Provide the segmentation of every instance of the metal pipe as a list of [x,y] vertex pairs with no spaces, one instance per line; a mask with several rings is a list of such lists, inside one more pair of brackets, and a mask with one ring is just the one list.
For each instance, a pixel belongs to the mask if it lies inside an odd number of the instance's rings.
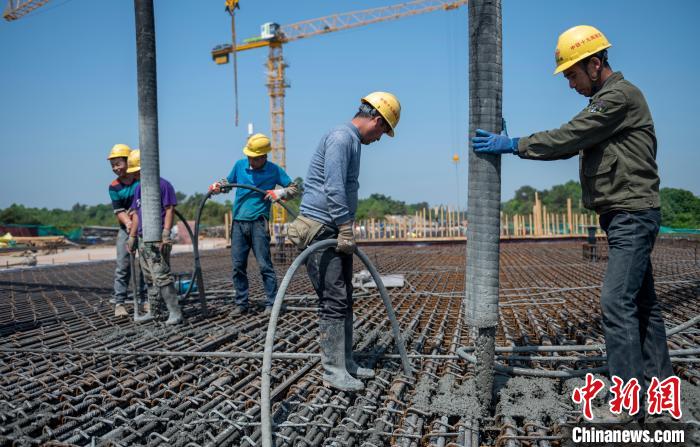
[[139,145],[141,152],[141,197],[142,209],[141,216],[144,242],[148,244],[160,241],[162,232],[160,180],[159,162],[157,95],[156,50],[153,0],[134,0],[136,32],[138,99]]
[[681,324],[667,331],[666,335],[668,336],[666,337],[673,335],[693,326],[699,322],[700,322],[700,315],[698,315],[684,323]]
[[[501,156],[491,154],[478,154],[469,149],[467,252],[465,298],[466,323],[476,331],[477,361],[475,382],[477,396],[483,414],[489,407],[492,400],[495,329],[498,323],[500,229],[501,177]],[[469,135],[473,135],[478,127],[497,133],[502,129],[502,25],[500,0],[471,0],[469,6]]]
[[[557,378],[567,378],[583,376],[588,373],[601,373],[607,371],[607,367],[603,367],[563,371],[557,370],[557,371],[507,366],[496,363],[494,363],[494,370],[506,373],[534,377]],[[460,357],[474,364],[478,363],[476,357],[463,351],[463,348],[458,348],[457,353]]]

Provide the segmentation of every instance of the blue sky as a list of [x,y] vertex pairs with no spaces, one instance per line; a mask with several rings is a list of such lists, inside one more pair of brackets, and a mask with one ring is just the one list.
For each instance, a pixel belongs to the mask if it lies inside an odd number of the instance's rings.
[[[304,176],[311,156],[323,132],[351,118],[361,96],[376,89],[394,92],[402,102],[402,117],[394,138],[385,138],[363,150],[360,197],[379,192],[407,202],[427,202],[466,206],[468,77],[467,9],[435,12],[292,42],[284,47],[290,85],[286,99],[287,170],[292,177]],[[29,206],[68,208],[77,202],[88,204],[108,203],[107,186],[113,177],[105,157],[114,143],[138,144],[135,47],[133,1],[54,0],[17,22],[0,22],[0,149],[2,156],[0,209],[17,202]],[[700,122],[696,20],[700,17],[700,1],[672,0],[659,7],[659,2],[589,0],[582,2],[547,0],[503,0],[504,113],[511,137],[560,126],[585,106],[587,100],[569,89],[562,76],[552,76],[557,35],[571,26],[585,23],[600,28],[612,43],[610,64],[643,90],[654,116],[659,144],[658,160],[663,187],[685,188],[700,196],[698,136],[695,127]],[[234,128],[232,66],[216,66],[209,57],[212,46],[230,41],[230,21],[221,1],[155,0],[156,17],[161,174],[187,195],[204,190],[211,181],[225,176],[239,157],[247,134],[246,122],[253,122],[256,131],[269,133],[269,103],[264,82],[265,48],[239,54],[239,101],[241,125]],[[256,35],[262,22],[273,21],[285,24],[335,13],[392,4],[392,1],[307,0],[303,2],[242,0],[237,16],[239,39]],[[517,188],[526,184],[542,189],[578,177],[578,161],[535,162],[504,155],[502,166],[502,197],[509,200]],[[455,152],[462,158],[457,173],[451,157]]]

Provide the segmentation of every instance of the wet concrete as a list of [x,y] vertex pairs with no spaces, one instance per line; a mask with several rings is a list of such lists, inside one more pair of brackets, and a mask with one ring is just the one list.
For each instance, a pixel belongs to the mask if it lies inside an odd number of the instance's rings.
[[499,393],[499,400],[496,413],[515,418],[521,418],[528,422],[544,423],[555,422],[565,418],[567,412],[573,409],[569,395],[560,393],[558,380],[553,379],[526,377],[514,377],[509,379]]
[[476,359],[476,374],[474,379],[475,385],[475,395],[480,406],[480,415],[486,416],[491,405],[493,390],[494,379],[493,368],[495,356],[495,342],[496,328],[492,327],[490,328],[478,328],[478,334],[474,341],[475,349],[474,355]]
[[415,407],[421,411],[438,417],[443,416],[457,416],[467,419],[476,418],[480,415],[474,380],[468,379],[458,384],[454,375],[446,374],[439,379],[437,384],[427,375],[422,376],[416,386],[412,400]]

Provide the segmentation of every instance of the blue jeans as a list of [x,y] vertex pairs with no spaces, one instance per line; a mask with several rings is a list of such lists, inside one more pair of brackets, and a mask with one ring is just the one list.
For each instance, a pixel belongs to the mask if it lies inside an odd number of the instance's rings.
[[270,238],[267,221],[263,216],[254,221],[248,221],[234,220],[232,226],[232,242],[231,251],[233,267],[233,282],[236,292],[235,301],[238,306],[248,308],[248,294],[249,286],[247,274],[247,263],[251,247],[259,265],[266,296],[266,306],[272,306],[277,292],[277,278],[271,261],[270,244]]
[[610,376],[616,375],[625,381],[636,378],[645,391],[651,377],[657,376],[661,381],[673,374],[666,338],[665,326],[655,292],[652,266],[650,257],[660,225],[660,213],[658,208],[634,212],[613,211],[600,216],[600,224],[608,237],[609,256],[601,296],[602,317]]
[[[116,266],[114,276],[114,290],[113,295],[117,304],[123,304],[127,297],[130,286],[131,272],[131,257],[126,248],[126,244],[128,239],[128,235],[125,229],[120,228],[117,235],[116,242],[116,248],[117,252],[116,261]],[[139,278],[139,297],[140,301],[145,300],[146,292],[146,286],[143,273],[137,275]],[[137,271],[140,267],[137,262]]]

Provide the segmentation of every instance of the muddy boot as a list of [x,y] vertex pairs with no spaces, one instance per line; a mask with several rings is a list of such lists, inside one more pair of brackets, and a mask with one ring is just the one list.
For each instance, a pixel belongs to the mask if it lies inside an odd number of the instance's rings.
[[115,307],[114,316],[117,317],[123,317],[128,316],[128,313],[124,305],[125,304],[116,304]]
[[345,336],[344,349],[346,370],[352,375],[359,378],[369,379],[374,378],[375,374],[372,369],[362,367],[355,362],[352,355],[353,339],[353,314],[351,310],[346,316],[344,322]]
[[[151,305],[147,303],[148,307],[146,311],[146,305],[144,305],[144,307],[145,313],[140,313],[139,312],[138,317],[133,318],[136,323],[143,323],[148,322],[154,320],[154,316],[151,312]],[[136,307],[139,304],[135,304]]]
[[361,391],[364,387],[362,382],[352,377],[348,372],[345,365],[344,345],[345,333],[343,320],[319,320],[319,342],[321,350],[321,357],[323,368],[323,380],[324,386],[332,387],[344,391]]
[[172,284],[162,287],[161,288],[161,295],[167,307],[169,313],[169,317],[165,323],[167,325],[174,325],[182,323],[182,314],[180,306],[178,302],[178,296]]

